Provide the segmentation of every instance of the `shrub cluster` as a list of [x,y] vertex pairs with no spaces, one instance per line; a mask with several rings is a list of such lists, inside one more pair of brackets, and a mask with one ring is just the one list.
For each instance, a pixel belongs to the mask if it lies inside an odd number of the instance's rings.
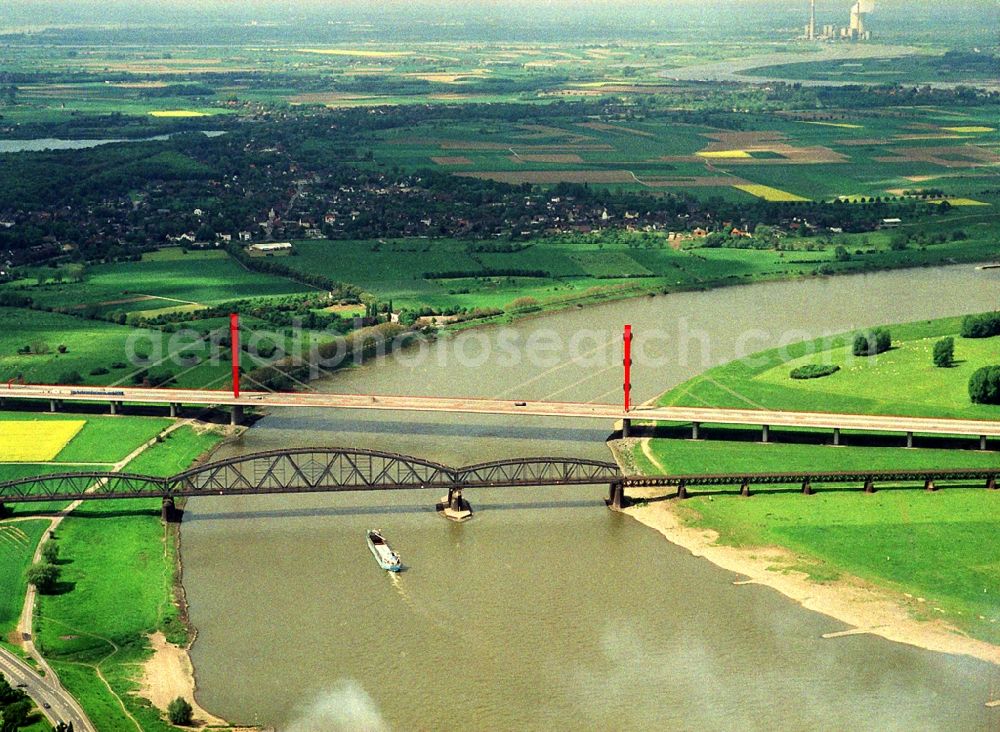
[[790,373],[790,378],[795,379],[812,379],[824,377],[833,374],[840,370],[840,366],[829,364],[822,365],[820,364],[809,364],[793,369]]
[[935,344],[933,350],[933,362],[935,366],[943,368],[951,367],[954,363],[954,338],[950,337],[939,339]]
[[979,315],[969,315],[963,318],[961,326],[961,336],[965,338],[985,338],[1000,335],[1000,312],[993,312]]
[[872,356],[886,351],[891,348],[891,334],[887,329],[881,328],[877,328],[867,332],[858,333],[855,337],[852,351],[854,356]]
[[1000,365],[984,366],[974,372],[970,378],[968,388],[970,399],[975,403],[1000,405]]

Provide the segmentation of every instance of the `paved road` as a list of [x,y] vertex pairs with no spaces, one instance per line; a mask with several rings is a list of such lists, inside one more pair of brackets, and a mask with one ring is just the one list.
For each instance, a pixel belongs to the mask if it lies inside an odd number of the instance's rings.
[[625,418],[648,421],[826,429],[957,435],[979,437],[1000,437],[1000,421],[931,418],[737,409],[638,406],[627,414],[620,405],[584,403],[386,395],[355,395],[308,392],[302,393],[242,392],[238,400],[228,391],[118,387],[74,387],[11,385],[0,388],[0,398],[134,403],[272,407],[296,407],[398,411],[412,411],[570,418],[613,422]]
[[55,680],[40,676],[25,662],[15,655],[0,648],[0,670],[8,679],[12,685],[25,684],[24,689],[53,724],[60,721],[73,723],[74,730],[81,732],[98,732],[71,695]]

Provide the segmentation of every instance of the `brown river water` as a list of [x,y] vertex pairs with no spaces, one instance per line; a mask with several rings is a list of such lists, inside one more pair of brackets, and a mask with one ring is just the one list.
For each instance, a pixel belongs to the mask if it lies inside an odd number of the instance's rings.
[[[471,523],[452,524],[434,514],[435,492],[205,498],[189,501],[183,525],[184,582],[199,635],[192,651],[202,705],[233,722],[267,724],[290,732],[373,729],[412,730],[998,730],[1000,710],[984,704],[1000,695],[1000,668],[969,659],[930,652],[865,635],[820,638],[847,626],[756,585],[733,585],[740,578],[670,544],[656,532],[603,507],[606,486],[493,490],[466,494],[477,513]],[[963,266],[756,285],[633,300],[539,317],[508,328],[489,328],[335,374],[319,388],[348,393],[394,393],[612,402],[621,399],[621,327],[629,321],[639,335],[657,334],[635,353],[634,395],[639,402],[739,353],[865,326],[982,311],[1000,304],[1000,271]],[[297,446],[346,446],[390,450],[458,465],[502,457],[560,455],[608,459],[609,424],[534,418],[288,409],[266,416],[222,454]],[[377,568],[364,543],[364,529],[382,527],[407,567],[396,577]],[[529,342],[534,358],[507,346]]]

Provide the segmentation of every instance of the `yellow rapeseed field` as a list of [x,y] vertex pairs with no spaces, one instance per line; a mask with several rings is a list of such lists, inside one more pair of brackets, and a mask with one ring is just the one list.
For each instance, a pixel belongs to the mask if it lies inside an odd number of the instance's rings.
[[21,420],[17,421],[0,421],[0,462],[44,462],[53,460],[72,439],[76,436],[86,423],[86,420],[33,421]]
[[151,111],[150,115],[156,117],[181,118],[179,117],[200,117],[209,116],[207,113],[188,110],[162,110],[158,111]]
[[695,154],[699,156],[707,158],[750,158],[752,157],[750,153],[744,150],[722,150],[720,151],[700,151]]
[[756,184],[741,184],[732,186],[736,188],[768,201],[777,202],[786,202],[807,201],[808,199],[779,189],[764,185]]

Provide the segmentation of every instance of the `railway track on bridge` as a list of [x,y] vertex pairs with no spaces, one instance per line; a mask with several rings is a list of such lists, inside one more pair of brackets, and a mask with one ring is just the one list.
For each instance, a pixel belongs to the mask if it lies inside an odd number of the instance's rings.
[[870,494],[880,485],[916,483],[931,491],[944,483],[980,484],[989,489],[997,489],[1000,467],[938,470],[896,470],[862,471],[625,475],[615,463],[592,460],[555,457],[518,458],[454,467],[412,456],[373,450],[345,448],[302,448],[254,453],[205,464],[169,477],[161,477],[128,473],[78,472],[33,476],[0,483],[0,505],[52,501],[163,498],[165,519],[179,497],[429,489],[447,490],[450,500],[464,490],[499,488],[524,488],[573,485],[609,485],[609,503],[617,508],[625,503],[627,488],[674,487],[679,498],[687,497],[689,488],[735,486],[745,496],[756,486],[799,485],[803,493],[812,494],[815,485],[854,484]]

